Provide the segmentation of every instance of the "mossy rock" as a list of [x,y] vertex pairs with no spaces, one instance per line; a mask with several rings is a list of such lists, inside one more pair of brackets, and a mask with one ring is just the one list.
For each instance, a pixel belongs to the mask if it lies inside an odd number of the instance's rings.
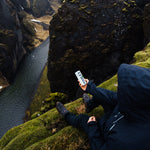
[[[0,150],[23,150],[21,149],[28,150],[39,150],[44,149],[42,150],[55,149],[63,149],[70,150],[89,149],[88,140],[86,135],[81,131],[67,125],[67,124],[61,116],[57,111],[55,107],[49,111],[45,113],[37,118],[30,121],[17,127],[15,127],[8,131],[0,140]],[[150,60],[149,56],[150,52],[150,42],[147,47],[143,50],[139,52],[137,52],[134,56],[134,65],[145,67],[150,69]],[[82,99],[80,98],[73,102],[69,103],[65,105],[71,112],[76,114],[85,113],[85,108],[83,104]],[[100,85],[100,87],[115,91],[116,91],[117,87],[117,75],[114,76]],[[90,113],[87,115],[95,115],[98,119],[102,116],[104,112],[102,107],[97,107]],[[143,59],[141,58],[144,57]]]
[[82,132],[70,126],[64,128],[63,129],[54,135],[45,139],[44,140],[34,144],[26,149],[27,150],[41,150],[41,146],[43,150],[51,149],[56,150],[78,150],[82,148],[82,150],[86,150],[89,149],[89,144],[87,140],[87,136]]
[[42,113],[40,112],[35,112],[31,117],[31,119],[33,119],[40,116]]
[[51,92],[63,92],[70,96],[70,98],[74,99],[82,96],[79,94],[78,84],[77,80],[74,74],[77,70],[81,70],[85,78],[93,80],[98,85],[116,73],[118,68],[121,63],[129,63],[132,59],[135,52],[142,49],[144,47],[143,40],[144,36],[143,29],[143,12],[133,1],[127,0],[119,0],[114,3],[114,0],[105,1],[87,0],[72,0],[65,0],[62,6],[58,11],[51,21],[50,26],[50,47],[48,61],[48,78],[50,82]]
[[33,0],[32,9],[34,16],[39,17],[45,15],[49,15],[47,14],[53,15],[51,14],[55,11],[51,8],[50,3],[48,0],[41,0],[43,1],[39,0]]
[[[55,108],[51,110],[37,118],[30,121],[17,127],[13,128],[6,133],[2,138],[0,141],[0,149],[7,150],[11,149],[12,150],[16,150],[16,149],[20,150],[25,149],[35,143],[42,140],[43,139],[50,138],[54,139],[53,138],[52,136],[56,133],[53,133],[53,129],[57,128],[56,129],[57,133],[55,136],[56,139],[56,135],[61,135],[62,138],[65,138],[66,130],[65,130],[61,133],[58,132],[63,128],[67,126],[67,125],[64,120],[60,115]],[[79,99],[71,103],[66,104],[66,107],[72,112],[76,114],[85,112],[85,108],[82,105],[82,99]],[[100,117],[103,113],[103,109],[100,107],[92,111],[91,114],[95,111],[100,113],[97,113],[97,117]],[[76,138],[76,142],[73,144],[76,144],[80,142],[80,138],[81,138],[81,140],[83,135],[79,138],[77,136]],[[72,131],[75,132],[74,129],[75,128],[71,128]],[[85,142],[87,142],[87,138],[86,137]],[[70,136],[70,134],[66,136]],[[72,139],[73,141],[75,140],[73,139]]]
[[47,78],[47,65],[46,65],[43,71],[40,81],[39,85],[33,100],[31,104],[29,109],[31,113],[32,116],[35,112],[40,111],[42,105],[44,101],[47,97],[49,97],[50,92],[51,94],[50,86],[49,82]]
[[[33,116],[31,113],[31,119],[33,119],[48,111],[56,106],[56,102],[60,101],[61,102],[65,104],[65,103],[69,102],[68,96],[66,94],[57,92],[55,93],[51,93],[50,92],[49,97],[42,101],[42,103],[39,107],[39,111],[34,113]],[[33,105],[32,107],[34,107]]]
[[35,31],[34,26],[32,23],[25,19],[23,19],[23,24],[25,29],[29,34],[34,35],[35,35]]

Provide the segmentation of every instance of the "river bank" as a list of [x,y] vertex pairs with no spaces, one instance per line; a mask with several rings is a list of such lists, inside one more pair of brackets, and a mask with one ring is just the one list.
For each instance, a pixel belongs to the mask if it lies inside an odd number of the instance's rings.
[[4,133],[10,129],[11,128],[18,125],[22,124],[26,109],[28,108],[35,93],[37,86],[38,82],[39,83],[42,72],[47,62],[48,53],[49,47],[49,38],[47,38],[40,46],[36,48],[29,54],[27,54],[19,67],[16,77],[12,85],[11,85],[6,89],[0,93],[0,119],[1,123],[0,126],[0,137],[2,137]]

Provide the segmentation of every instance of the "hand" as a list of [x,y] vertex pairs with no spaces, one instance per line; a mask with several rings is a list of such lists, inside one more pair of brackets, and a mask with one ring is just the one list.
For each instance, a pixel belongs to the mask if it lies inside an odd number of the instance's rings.
[[90,80],[86,79],[85,80],[87,84],[85,85],[81,85],[81,83],[79,81],[78,79],[79,85],[83,91],[85,91],[87,87],[87,85],[89,81]]
[[93,117],[90,117],[87,123],[91,123],[89,122],[94,121],[96,122],[96,120],[95,116],[91,116]]

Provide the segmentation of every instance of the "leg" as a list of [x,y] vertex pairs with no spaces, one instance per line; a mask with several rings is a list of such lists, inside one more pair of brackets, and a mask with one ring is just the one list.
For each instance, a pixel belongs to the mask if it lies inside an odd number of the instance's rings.
[[93,109],[99,105],[93,98],[90,98],[88,94],[84,93],[83,96],[83,101],[85,105],[86,109],[87,114],[88,113],[93,110]]
[[96,107],[100,105],[102,105],[104,109],[105,113],[113,110],[114,106],[113,108],[112,105],[102,104],[101,99],[98,99],[93,96],[91,99],[88,95],[89,94],[85,94],[84,92],[83,97],[83,101],[85,104],[87,114],[88,113],[94,109]]
[[88,134],[88,127],[87,122],[89,118],[89,116],[83,114],[78,116],[75,115],[69,112],[64,106],[61,102],[57,102],[56,105],[56,107],[58,111],[65,119],[68,123],[77,128],[81,128],[82,129]]
[[85,133],[89,134],[88,133],[88,127],[87,122],[89,118],[89,116],[82,114],[77,116],[71,113],[69,113],[65,116],[65,120],[71,125],[77,128],[79,128],[85,131]]

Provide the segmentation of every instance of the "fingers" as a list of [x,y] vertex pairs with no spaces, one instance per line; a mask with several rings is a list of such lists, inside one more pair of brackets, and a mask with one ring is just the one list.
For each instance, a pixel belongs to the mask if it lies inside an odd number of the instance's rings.
[[86,83],[88,83],[90,81],[87,79],[85,79]]
[[[79,81],[78,79],[79,85],[83,91],[85,91],[87,87],[87,84],[83,85],[79,82]],[[90,81],[87,79],[84,80],[88,83]]]
[[95,116],[93,116],[89,118],[88,123],[92,121],[96,121],[96,120]]
[[[90,81],[87,79],[85,79],[86,83],[88,83]],[[80,81],[78,80],[80,86],[82,86],[84,85],[81,85]]]
[[90,117],[91,119],[91,121],[96,121],[96,120],[95,116]]

